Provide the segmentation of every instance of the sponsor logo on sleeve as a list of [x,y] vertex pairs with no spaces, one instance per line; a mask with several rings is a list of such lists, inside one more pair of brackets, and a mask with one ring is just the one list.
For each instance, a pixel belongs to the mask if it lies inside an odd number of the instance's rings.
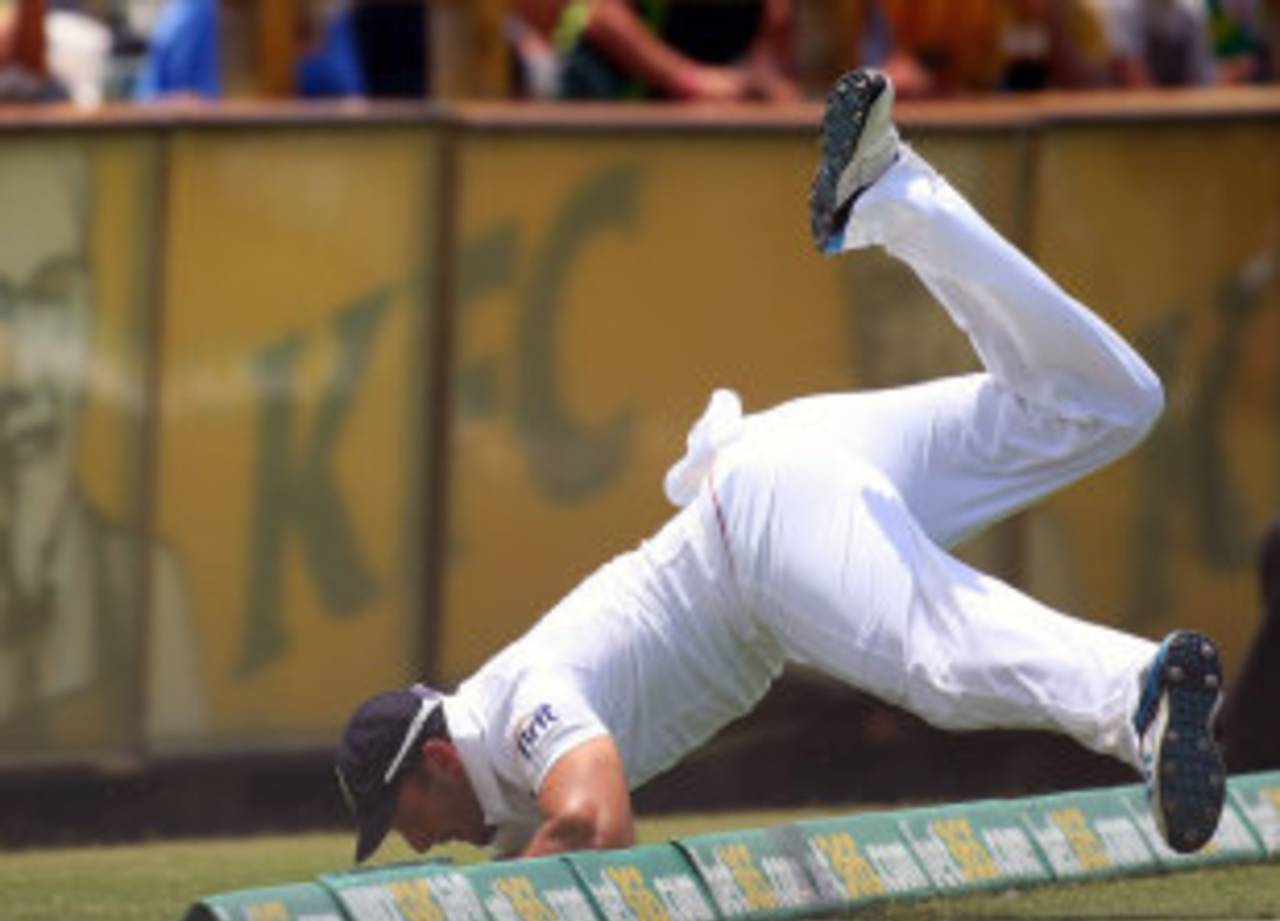
[[516,744],[521,755],[528,760],[532,760],[534,749],[538,743],[555,724],[560,720],[550,705],[544,703],[539,706],[519,723],[516,732]]

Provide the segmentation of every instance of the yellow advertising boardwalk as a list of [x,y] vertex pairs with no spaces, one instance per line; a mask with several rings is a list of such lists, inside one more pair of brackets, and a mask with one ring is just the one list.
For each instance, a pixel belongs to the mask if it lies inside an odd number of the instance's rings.
[[323,875],[315,881],[210,896],[190,908],[185,921],[598,921],[716,921],[721,918],[760,921],[846,913],[890,900],[917,899],[1112,877],[1142,875],[1185,868],[1265,860],[1280,854],[1280,771],[1231,778],[1227,804],[1216,836],[1204,850],[1192,855],[1176,855],[1158,837],[1139,786],[800,821],[762,829],[691,836],[660,845],[464,867],[428,862]]

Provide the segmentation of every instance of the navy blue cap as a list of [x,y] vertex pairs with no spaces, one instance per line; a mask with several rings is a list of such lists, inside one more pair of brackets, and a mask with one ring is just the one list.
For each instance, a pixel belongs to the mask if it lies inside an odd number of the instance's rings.
[[381,693],[364,702],[348,721],[336,754],[335,772],[343,798],[357,820],[358,832],[355,861],[362,862],[376,850],[389,832],[396,806],[400,782],[407,772],[405,767],[415,763],[411,755],[418,746],[429,716],[441,704],[442,694],[418,683],[411,688]]

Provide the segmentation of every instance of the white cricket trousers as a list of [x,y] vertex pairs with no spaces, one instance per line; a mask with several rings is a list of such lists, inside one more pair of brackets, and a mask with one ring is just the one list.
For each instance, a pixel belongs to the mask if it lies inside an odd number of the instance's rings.
[[1163,407],[1162,389],[1156,376],[1118,334],[1059,287],[1003,238],[915,153],[905,148],[897,163],[857,201],[842,248],[878,245],[910,266],[972,341],[986,371],[897,389],[806,397],[745,418],[731,392],[720,391],[690,436],[690,453],[668,474],[667,493],[681,506],[696,498],[714,503],[745,615],[789,659],[812,666],[946,728],[1038,728],[1063,732],[1089,748],[1138,765],[1136,739],[1130,725],[1141,671],[1157,649],[1152,642],[1063,614],[958,560],[942,549],[1127,452],[1150,429]]

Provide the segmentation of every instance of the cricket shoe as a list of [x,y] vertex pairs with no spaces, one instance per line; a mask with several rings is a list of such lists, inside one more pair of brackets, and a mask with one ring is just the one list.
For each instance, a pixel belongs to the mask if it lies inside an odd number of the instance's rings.
[[886,75],[872,70],[860,69],[845,74],[836,81],[828,95],[822,124],[821,159],[811,185],[810,198],[811,230],[816,246],[825,253],[835,251],[853,205],[860,193],[877,180],[897,158],[900,142],[892,117],[894,91],[892,83]]
[[1217,648],[1208,637],[1192,631],[1176,631],[1164,639],[1151,663],[1142,675],[1139,700],[1132,721],[1139,738],[1141,765],[1149,804],[1158,830],[1172,849],[1184,853],[1197,851],[1211,839],[1217,828],[1225,796],[1225,766],[1213,736],[1213,723],[1221,698],[1222,669]]

